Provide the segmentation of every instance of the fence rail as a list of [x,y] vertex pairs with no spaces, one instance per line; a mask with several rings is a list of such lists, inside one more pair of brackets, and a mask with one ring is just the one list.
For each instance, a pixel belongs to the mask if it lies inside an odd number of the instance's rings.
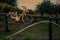
[[[55,19],[59,20],[58,19],[60,20],[60,18],[56,18],[50,17],[42,17],[39,15],[31,15],[34,17],[47,19],[49,20],[49,40],[52,40],[52,20],[57,20]],[[8,22],[6,21],[8,21],[7,17],[7,13],[0,13],[0,15],[6,15],[4,16],[6,25],[5,28],[6,26],[6,31],[9,31],[8,26]]]

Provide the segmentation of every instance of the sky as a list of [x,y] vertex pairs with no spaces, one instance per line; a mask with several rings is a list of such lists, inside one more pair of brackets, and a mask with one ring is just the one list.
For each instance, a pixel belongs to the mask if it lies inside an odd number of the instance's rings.
[[[43,0],[17,0],[17,7],[21,9],[22,9],[22,6],[24,6],[28,9],[30,9],[34,10],[35,9],[37,4],[40,3],[42,3]],[[55,3],[59,4],[60,2],[60,0],[50,0],[52,3],[57,4]]]

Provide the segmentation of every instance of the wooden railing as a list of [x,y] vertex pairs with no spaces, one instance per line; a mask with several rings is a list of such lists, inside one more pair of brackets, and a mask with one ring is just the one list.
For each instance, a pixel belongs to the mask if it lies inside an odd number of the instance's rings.
[[[60,18],[56,18],[50,17],[42,17],[39,15],[31,15],[34,16],[39,16],[41,18],[48,19],[50,21],[49,24],[49,40],[52,40],[52,20],[54,20],[59,19],[60,21]],[[0,13],[0,15],[4,15],[6,25],[5,28],[6,26],[6,31],[9,31],[8,26],[8,24],[7,13]]]

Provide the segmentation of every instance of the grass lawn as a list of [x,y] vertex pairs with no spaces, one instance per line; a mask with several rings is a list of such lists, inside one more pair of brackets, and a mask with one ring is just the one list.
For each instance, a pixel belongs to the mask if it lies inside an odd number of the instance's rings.
[[[18,34],[17,33],[16,37],[20,37],[24,38],[25,37],[29,37],[35,39],[36,38],[40,39],[41,38],[45,38],[49,36],[49,28],[48,30],[49,26],[48,28],[48,23],[40,23],[42,24],[38,24],[31,27]],[[59,27],[54,24],[52,24],[52,28],[53,32],[52,30],[53,37],[59,38],[60,36],[60,27]]]
[[27,26],[29,26],[24,24],[25,23],[17,22],[13,24],[10,24],[8,25],[10,32],[6,32],[5,30],[5,23],[3,21],[4,24],[2,25],[0,25],[0,36],[5,36],[5,37],[14,33],[15,33],[20,30]]
[[[49,34],[48,23],[40,23],[42,24],[38,24],[31,27],[18,34],[15,36],[13,37],[22,37],[20,38],[28,37],[35,38],[33,39],[38,38],[38,39],[41,38],[45,38],[49,36]],[[24,27],[29,26],[20,22],[17,22],[11,25],[9,25],[10,32],[5,32],[5,25],[3,22],[1,23],[2,25],[0,25],[0,36],[7,36],[16,32],[24,28]],[[53,37],[58,37],[56,38],[60,37],[60,27],[59,27],[54,24],[52,24],[52,28],[53,32],[52,30]],[[42,20],[44,20],[43,18]],[[4,24],[4,25],[3,25],[3,24]]]

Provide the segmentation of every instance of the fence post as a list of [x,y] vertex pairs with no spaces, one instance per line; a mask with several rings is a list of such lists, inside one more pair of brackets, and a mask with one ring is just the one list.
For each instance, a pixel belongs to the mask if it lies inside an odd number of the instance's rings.
[[56,13],[56,22],[58,25],[58,15]]
[[52,17],[49,17],[49,40],[52,40]]
[[5,17],[5,31],[8,32],[9,32],[8,23],[8,19],[6,14]]

